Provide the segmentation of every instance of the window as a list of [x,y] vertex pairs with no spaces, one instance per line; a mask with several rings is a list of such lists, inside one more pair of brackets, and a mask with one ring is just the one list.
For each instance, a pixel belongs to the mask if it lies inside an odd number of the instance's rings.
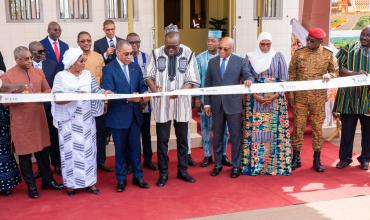
[[172,24],[177,25],[180,30],[182,27],[181,16],[182,18],[182,3],[181,5],[182,0],[164,0],[164,27],[165,27],[172,23]]
[[59,19],[63,19],[67,20],[72,19],[84,20],[90,19],[90,13],[89,0],[59,0]]
[[206,12],[206,0],[191,0],[190,9],[190,19],[191,28],[206,28],[206,19],[207,21]]
[[[127,20],[128,16],[128,0],[106,0],[106,15],[107,19],[120,20]],[[136,14],[137,10],[137,5],[136,0],[133,0],[134,13],[134,17],[135,19],[137,18]]]
[[26,22],[41,21],[41,0],[6,0],[5,3],[6,3],[6,7],[7,21],[10,22]]
[[[282,0],[261,0],[262,4],[262,17],[265,19],[282,19],[282,13],[283,11],[282,2],[283,4]],[[255,8],[254,15],[255,19],[257,19],[258,11],[258,2],[256,2],[260,0],[255,0],[254,2]]]

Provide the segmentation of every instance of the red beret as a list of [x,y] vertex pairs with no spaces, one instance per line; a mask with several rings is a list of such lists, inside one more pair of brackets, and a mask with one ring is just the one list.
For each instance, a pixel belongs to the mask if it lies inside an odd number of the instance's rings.
[[324,30],[320,28],[311,28],[309,31],[309,36],[310,36],[317,39],[322,39],[326,37],[326,34]]

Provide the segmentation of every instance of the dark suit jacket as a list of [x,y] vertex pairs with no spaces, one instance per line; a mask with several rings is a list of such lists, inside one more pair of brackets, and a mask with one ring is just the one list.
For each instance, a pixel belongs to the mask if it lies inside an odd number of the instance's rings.
[[4,62],[3,57],[0,51],[0,70],[1,70],[5,72],[6,72],[6,67]]
[[[254,80],[254,75],[251,68],[249,67],[244,59],[238,56],[232,54],[229,59],[224,75],[223,79],[221,78],[220,69],[220,56],[211,59],[208,64],[207,73],[205,81],[205,87],[223,86],[234,85],[238,85],[245,80]],[[223,110],[227,114],[236,114],[242,112],[242,97],[239,93],[234,95],[221,95],[205,96],[204,105],[210,105],[213,112],[217,112]],[[221,103],[223,108],[221,110]]]
[[[54,79],[56,74],[58,73],[58,67],[57,63],[51,60],[46,60],[42,62],[42,70],[44,73],[46,79],[50,87],[51,88],[52,88]],[[51,106],[50,102],[45,102],[44,104],[45,110],[50,111],[51,107]]]
[[[97,52],[103,56],[104,61],[106,65],[112,61],[116,58],[116,54],[114,53],[109,57],[106,59],[104,58],[104,54],[109,46],[107,41],[106,37],[104,37],[94,42],[94,51]],[[116,41],[122,40],[123,39],[116,36]]]
[[[103,68],[103,77],[102,77],[104,89],[109,90],[115,93],[122,94],[132,94],[133,92],[142,93],[147,92],[147,87],[144,82],[143,75],[140,66],[133,62],[128,65],[130,80],[130,84],[128,83],[126,78],[117,60],[115,60]],[[108,109],[106,117],[106,126],[110,128],[114,128],[118,129],[129,128],[133,122],[137,122],[140,127],[143,121],[143,117],[140,103],[129,102],[125,99],[120,99],[118,100],[110,100],[108,104]]]
[[46,51],[46,59],[54,61],[58,66],[58,71],[60,71],[64,70],[64,65],[62,61],[63,60],[63,56],[66,50],[70,49],[69,48],[68,44],[67,44],[59,39],[60,55],[60,62],[57,61],[56,57],[54,52],[53,45],[50,44],[48,37],[45,38],[39,42],[42,43]]
[[58,70],[58,64],[55,62],[51,60],[46,60],[42,62],[42,69],[45,75],[47,81],[51,89],[53,87],[53,83],[55,76],[59,71]]

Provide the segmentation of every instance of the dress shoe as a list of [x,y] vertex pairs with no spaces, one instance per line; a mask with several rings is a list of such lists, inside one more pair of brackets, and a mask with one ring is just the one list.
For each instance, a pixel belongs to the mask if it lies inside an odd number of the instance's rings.
[[119,181],[117,184],[116,191],[119,192],[123,192],[124,191],[127,184],[126,180],[124,181]]
[[164,187],[166,185],[168,178],[168,176],[166,175],[161,175],[156,184],[158,187]]
[[59,184],[54,180],[52,180],[47,183],[43,183],[41,186],[41,187],[43,190],[46,189],[60,190],[64,188],[65,187],[61,184]]
[[214,167],[211,173],[211,176],[215,176],[219,175],[222,170],[222,166],[218,167]]
[[342,169],[350,165],[350,162],[344,161],[340,161],[336,164],[336,168],[341,169]]
[[87,192],[95,195],[99,195],[100,194],[100,190],[97,188],[95,187],[97,186],[93,186],[86,188],[86,190]]
[[367,161],[363,161],[365,162],[360,162],[360,169],[363,170],[368,170],[369,168],[369,162]]
[[141,188],[149,188],[149,184],[145,182],[143,178],[141,177],[137,178],[133,178],[133,185],[136,185],[140,187]]
[[186,182],[193,183],[196,181],[195,179],[188,174],[187,173],[183,174],[182,175],[179,171],[177,174],[177,178],[182,180]]
[[143,167],[144,167],[150,170],[156,171],[157,169],[157,168],[151,161],[149,162],[145,162],[143,163]]
[[67,191],[66,191],[68,196],[72,196],[76,195],[76,191],[73,189],[67,189]]
[[30,198],[35,199],[39,198],[39,194],[36,187],[34,186],[28,186],[28,195]]
[[236,178],[240,176],[240,172],[239,168],[233,167],[231,171],[231,175],[230,173],[231,178]]
[[229,160],[227,156],[228,155],[223,155],[222,158],[222,165],[230,167],[232,166],[232,164]]
[[190,154],[188,154],[187,157],[188,161],[188,165],[191,166],[196,166],[196,163],[192,158]]
[[36,179],[41,177],[41,172],[42,171],[38,170],[34,173],[34,178]]
[[113,169],[109,167],[104,164],[99,164],[97,167],[98,169],[103,171],[106,172],[112,172],[113,170]]
[[13,193],[9,190],[4,190],[6,191],[1,191],[1,194],[8,197],[9,196]]
[[206,167],[212,163],[213,161],[211,156],[207,157],[204,157],[204,158],[200,165],[202,167]]
[[58,176],[62,176],[61,169],[61,167],[59,166],[55,166],[54,169],[55,174],[60,175]]

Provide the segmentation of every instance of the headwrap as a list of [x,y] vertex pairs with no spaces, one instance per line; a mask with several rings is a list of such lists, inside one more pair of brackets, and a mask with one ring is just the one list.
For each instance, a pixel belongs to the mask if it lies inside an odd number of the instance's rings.
[[222,31],[220,30],[208,30],[208,38],[218,39],[222,38]]
[[83,55],[83,51],[78,47],[78,48],[71,47],[64,53],[63,58],[64,69],[68,69],[69,68],[78,60],[81,55]]
[[311,28],[309,31],[309,36],[310,36],[317,39],[324,39],[326,36],[326,34],[324,30],[320,28]]
[[258,36],[257,43],[256,51],[247,53],[247,55],[252,66],[254,70],[257,74],[261,73],[269,69],[273,57],[275,56],[276,52],[273,48],[272,45],[270,49],[267,53],[262,52],[260,48],[260,42],[264,40],[269,40],[272,44],[272,37],[270,33],[266,32],[263,32]]

